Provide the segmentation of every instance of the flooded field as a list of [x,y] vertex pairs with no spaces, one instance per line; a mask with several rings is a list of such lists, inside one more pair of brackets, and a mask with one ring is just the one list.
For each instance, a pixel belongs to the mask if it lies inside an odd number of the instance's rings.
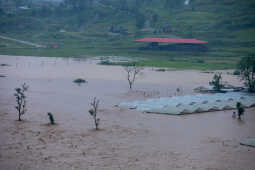
[[[12,56],[0,56],[0,64],[7,64],[0,67],[0,106],[0,169],[11,170],[35,170],[55,169],[64,170],[80,169],[96,170],[100,169],[111,170],[164,170],[168,169],[177,170],[255,170],[255,149],[238,144],[243,139],[255,137],[255,108],[247,109],[242,120],[232,118],[232,110],[199,114],[176,116],[149,114],[131,110],[114,107],[122,102],[147,99],[148,98],[167,97],[175,95],[178,87],[181,95],[194,93],[193,89],[199,86],[206,86],[214,74],[193,70],[188,70],[157,72],[152,68],[145,68],[135,83],[133,91],[129,90],[124,69],[119,66],[107,66],[97,65],[98,60],[87,58],[56,58]],[[30,86],[27,93],[28,111],[23,117],[23,122],[17,122],[18,116],[15,107],[14,89],[21,86],[24,82]],[[100,130],[95,132],[92,118],[89,114],[90,103],[95,96],[100,100],[98,117],[101,119]],[[223,81],[227,81],[236,86],[240,86],[241,82],[227,71],[223,71]],[[47,112],[52,112],[58,125],[49,126]],[[78,78],[86,79],[88,83],[78,85],[72,82]]]

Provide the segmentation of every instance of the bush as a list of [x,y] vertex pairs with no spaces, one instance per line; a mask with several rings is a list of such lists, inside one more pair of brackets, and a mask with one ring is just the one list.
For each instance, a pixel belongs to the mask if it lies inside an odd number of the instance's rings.
[[245,57],[241,59],[238,65],[238,70],[239,68],[240,72],[242,79],[242,80],[246,81],[244,83],[248,88],[249,92],[255,92],[255,57],[249,56],[250,57]]
[[80,78],[76,79],[72,82],[79,84],[80,85],[82,83],[87,83],[87,80]]
[[159,69],[154,70],[160,72],[165,72],[167,70],[163,68],[159,68]]
[[114,65],[114,63],[109,61],[110,60],[103,60],[102,62],[101,60],[99,64],[102,65]]
[[233,75],[240,75],[241,74],[239,70],[235,70],[233,73]]
[[198,63],[204,63],[206,62],[202,59],[199,59],[195,61]]
[[221,83],[222,75],[221,77],[221,73],[216,73],[214,76],[212,81],[208,83],[211,85],[212,85],[214,90],[219,91],[225,86]]
[[48,112],[49,120],[50,120],[50,124],[53,125],[55,124],[55,121],[52,113]]
[[28,89],[28,86],[24,83],[21,88],[17,88],[15,89],[16,93],[14,93],[14,95],[16,98],[17,107],[16,105],[15,107],[18,112],[18,120],[21,121],[21,115],[24,115],[27,110],[26,109],[26,98],[25,93]]

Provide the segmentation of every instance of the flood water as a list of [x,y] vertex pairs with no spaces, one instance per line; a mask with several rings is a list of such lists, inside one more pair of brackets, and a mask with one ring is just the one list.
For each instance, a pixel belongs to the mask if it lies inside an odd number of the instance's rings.
[[[11,56],[0,56],[0,64],[6,64],[10,66],[0,66],[0,74],[7,77],[0,77],[0,116],[1,120],[0,131],[0,165],[6,169],[110,169],[152,169],[177,169],[238,170],[242,169],[255,170],[255,149],[239,145],[240,140],[255,137],[255,108],[247,109],[242,121],[232,118],[232,111],[226,111],[180,116],[159,115],[142,113],[134,110],[121,109],[115,106],[122,102],[146,99],[150,97],[156,98],[176,95],[176,89],[181,88],[181,95],[194,93],[193,89],[199,86],[207,86],[213,75],[194,70],[186,70],[157,72],[152,68],[144,68],[134,85],[133,91],[129,91],[124,68],[119,66],[103,66],[97,64],[98,60],[89,58],[58,58]],[[28,111],[23,117],[24,123],[16,122],[17,114],[14,108],[15,104],[14,89],[21,86],[24,82],[30,86],[27,93]],[[96,132],[92,130],[93,126],[92,118],[87,111],[90,107],[90,103],[94,97],[100,98],[99,115],[101,122],[101,131]],[[239,79],[223,70],[223,81],[227,81],[234,85],[242,85]],[[58,124],[54,127],[46,126],[48,122],[47,112],[52,112]],[[77,85],[72,81],[78,78],[86,79],[88,83]]]

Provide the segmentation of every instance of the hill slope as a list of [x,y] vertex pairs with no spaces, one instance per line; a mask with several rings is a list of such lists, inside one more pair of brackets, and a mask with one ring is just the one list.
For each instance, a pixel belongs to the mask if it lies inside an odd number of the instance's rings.
[[[190,0],[188,5],[185,5],[185,1],[169,0],[110,0],[98,1],[94,0],[74,1],[66,0],[65,3],[58,5],[47,3],[39,7],[31,5],[31,9],[27,10],[18,10],[14,13],[8,14],[2,12],[0,18],[0,35],[4,35],[23,40],[28,40],[51,47],[56,44],[61,48],[55,49],[50,48],[37,50],[28,48],[15,48],[15,50],[9,50],[12,44],[6,46],[4,40],[0,40],[0,54],[63,56],[107,55],[128,56],[135,57],[146,57],[156,62],[154,59],[171,62],[175,61],[182,62],[187,60],[193,64],[197,62],[204,65],[216,65],[228,68],[233,67],[240,57],[250,55],[254,55],[255,45],[255,0]],[[139,50],[138,48],[148,45],[141,43],[134,43],[134,40],[143,37],[170,37],[193,38],[204,40],[209,42],[207,46],[209,50],[207,52],[191,51],[171,51]]]

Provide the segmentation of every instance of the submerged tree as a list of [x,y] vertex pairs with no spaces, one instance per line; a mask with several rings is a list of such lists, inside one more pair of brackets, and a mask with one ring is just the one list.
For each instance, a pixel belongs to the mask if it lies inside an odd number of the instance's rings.
[[53,125],[55,124],[55,121],[52,113],[50,112],[48,112],[49,120],[50,120],[50,124]]
[[222,78],[221,74],[223,73],[217,73],[213,76],[213,80],[210,82],[208,83],[211,85],[212,85],[214,90],[219,91],[225,86],[221,83]]
[[139,67],[135,65],[131,66],[125,66],[124,69],[127,73],[127,78],[129,85],[129,89],[132,89],[134,83],[138,75],[141,71],[143,68],[141,67]]
[[21,115],[24,115],[27,110],[26,107],[26,97],[25,93],[28,89],[28,86],[24,83],[21,88],[17,88],[15,89],[16,93],[15,91],[14,95],[16,98],[17,107],[16,105],[15,107],[18,112],[18,120],[21,121]]
[[97,131],[98,129],[98,128],[100,120],[101,119],[97,118],[97,113],[100,100],[95,97],[91,103],[90,105],[93,107],[87,112],[89,112],[92,117],[93,115],[94,123]]
[[246,81],[245,82],[244,85],[248,87],[249,92],[255,92],[255,57],[249,56],[250,57],[246,57],[242,58],[238,65],[238,69],[240,70],[240,75],[241,73],[242,80]]

